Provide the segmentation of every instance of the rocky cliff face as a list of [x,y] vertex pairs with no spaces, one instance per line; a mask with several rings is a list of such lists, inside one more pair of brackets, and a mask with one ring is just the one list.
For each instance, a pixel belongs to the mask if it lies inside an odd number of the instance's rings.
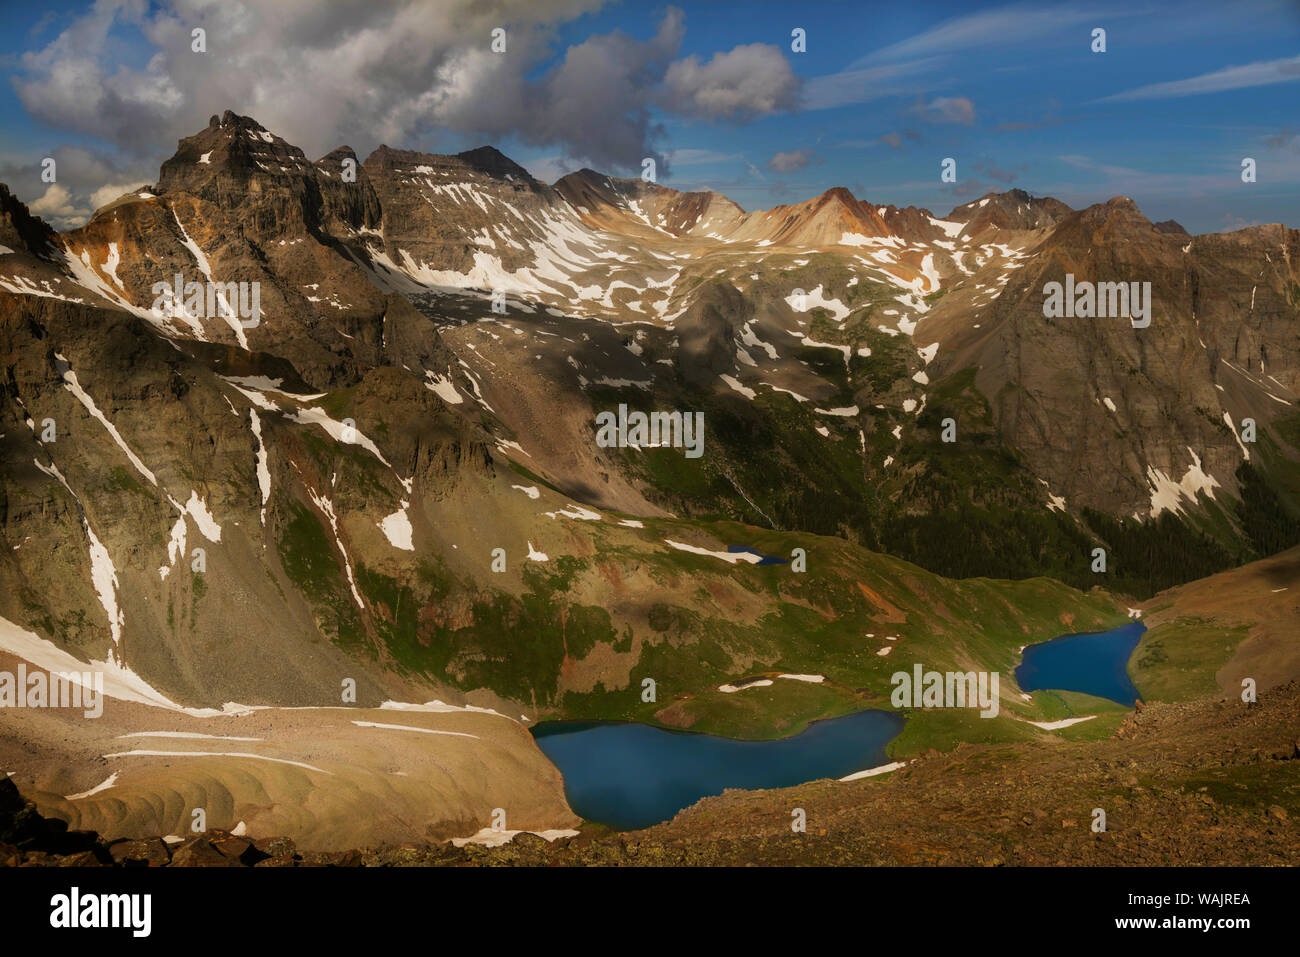
[[[1024,453],[1032,469],[1070,504],[1145,519],[1240,495],[1236,471],[1244,463],[1259,465],[1273,450],[1241,441],[1241,422],[1251,418],[1263,428],[1295,416],[1295,363],[1270,361],[1271,357],[1300,354],[1300,332],[1290,290],[1295,288],[1296,231],[1278,227],[1193,238],[1158,229],[1126,198],[1064,216],[1034,247],[998,297],[980,313],[980,330],[936,308],[940,370],[976,366],[979,389],[992,400],[1003,441]],[[1129,316],[1045,317],[1045,285],[1065,282],[1068,273],[1075,283],[1150,283],[1150,326],[1136,329]],[[1285,431],[1275,440],[1292,447]]]
[[[449,157],[380,147],[366,159],[366,171],[374,180],[384,213],[383,253],[408,269],[436,272],[471,272],[475,267],[475,252],[480,244],[497,250],[503,272],[513,272],[534,262],[527,244],[544,240],[546,217],[570,212],[554,192],[490,146]],[[485,273],[484,280],[495,278]]]
[[[37,623],[47,635],[101,661],[108,655],[159,682],[183,699],[224,701],[261,697],[306,703],[334,690],[349,657],[325,644],[303,659],[303,635],[366,634],[371,614],[360,601],[342,624],[311,596],[346,587],[362,548],[389,549],[379,523],[414,494],[446,497],[491,469],[481,445],[426,387],[386,366],[373,367],[349,390],[344,406],[286,391],[293,368],[264,356],[178,351],[132,318],[117,312],[13,297],[0,304],[7,367],[3,481],[5,534],[6,618]],[[343,420],[378,422],[399,406],[406,414],[373,443],[359,426],[350,437]],[[352,552],[342,543],[353,536],[321,537],[341,519],[358,523]],[[397,340],[412,338],[396,308],[385,320]],[[370,679],[359,673],[364,695],[390,694]],[[407,321],[428,322],[408,308]],[[366,494],[344,490],[365,482]]]
[[362,169],[357,169],[354,184],[343,181],[343,160],[357,158],[349,147],[341,146],[314,164],[303,153],[250,118],[227,111],[219,118],[213,115],[206,130],[180,141],[175,155],[161,166],[158,193],[185,193],[224,209],[238,219],[242,232],[255,242],[286,233],[329,232],[342,227],[353,231],[378,225],[379,204]]
[[[351,150],[342,146],[315,164],[252,120],[229,112],[200,133],[182,140],[176,156],[164,163],[159,186],[123,197],[97,213],[86,226],[61,237],[69,270],[94,302],[127,310],[152,323],[165,337],[264,352],[286,358],[309,385],[325,388],[354,384],[366,367],[380,361],[388,302],[368,277],[368,265],[349,256],[346,244],[377,230],[380,206],[363,165],[354,166],[355,182],[344,182],[344,161],[356,159]],[[159,304],[157,281],[171,287],[177,274],[183,282],[237,284],[199,309],[180,308],[180,296]],[[450,357],[437,354],[437,335],[430,329],[426,337],[430,363],[446,365]],[[256,283],[258,316],[244,312]]]

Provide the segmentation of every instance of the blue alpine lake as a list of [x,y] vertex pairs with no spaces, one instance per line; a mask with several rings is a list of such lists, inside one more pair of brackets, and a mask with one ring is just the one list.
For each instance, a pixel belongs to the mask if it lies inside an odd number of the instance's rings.
[[640,829],[669,819],[684,807],[729,788],[760,789],[785,787],[823,778],[836,778],[888,763],[885,747],[901,730],[905,718],[894,712],[866,711],[813,723],[797,736],[776,740],[741,740],[697,733],[669,731],[638,723],[557,721],[541,723],[531,730],[541,751],[561,770],[568,803],[579,816],[622,830]]
[[1080,692],[1130,705],[1136,702],[1138,693],[1127,672],[1127,663],[1146,629],[1142,623],[1136,621],[1105,632],[1068,635],[1026,647],[1023,652],[1022,663],[1015,669],[1015,678],[1021,689],[1027,692],[1050,689]]
[[754,555],[760,558],[760,561],[755,564],[762,565],[787,564],[787,560],[783,558],[774,556],[767,556],[748,546],[738,545],[730,545],[727,549],[729,553],[742,553]]

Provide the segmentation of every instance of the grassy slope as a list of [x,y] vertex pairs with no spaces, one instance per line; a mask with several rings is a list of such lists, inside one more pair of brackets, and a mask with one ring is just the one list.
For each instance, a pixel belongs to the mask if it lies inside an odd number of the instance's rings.
[[[322,631],[334,640],[392,661],[395,667],[471,690],[482,687],[555,716],[629,719],[744,736],[792,734],[812,720],[869,707],[888,707],[889,675],[920,662],[928,669],[998,669],[1007,688],[1022,645],[1072,630],[1104,628],[1123,620],[1123,613],[1105,593],[1086,595],[1049,579],[948,581],[903,561],[866,551],[839,538],[755,529],[737,523],[646,520],[644,529],[628,529],[605,522],[569,522],[576,552],[543,564],[528,563],[516,590],[453,572],[439,560],[422,557],[396,575],[356,562],[357,583],[371,612],[363,623],[352,604],[329,534],[309,508],[295,508],[279,542],[285,572],[313,602]],[[797,574],[789,564],[757,566],[672,550],[662,544],[668,537],[717,548],[740,543],[779,557],[804,548],[808,571]],[[716,692],[719,685],[761,673],[782,672],[825,674],[824,686],[789,680],[731,695]],[[603,659],[598,680],[580,688],[567,677],[569,670]],[[976,724],[982,734],[995,725],[1014,738],[1022,730],[1008,718]],[[642,681],[656,681],[656,701],[641,701]],[[1035,702],[1017,706],[1029,717],[1047,716]],[[442,612],[459,604],[470,613],[457,621]]]
[[1260,693],[1273,685],[1300,678],[1300,655],[1294,639],[1300,615],[1295,593],[1300,567],[1300,549],[1291,549],[1275,556],[1167,591],[1147,605],[1145,617],[1149,625],[1130,662],[1128,671],[1144,700],[1186,701],[1223,695],[1238,697],[1241,676],[1255,677]]
[[1183,701],[1219,694],[1215,674],[1231,657],[1237,645],[1247,637],[1250,628],[1245,625],[1228,625],[1211,619],[1179,617],[1173,621],[1156,627],[1145,633],[1129,664],[1129,673],[1143,700]]

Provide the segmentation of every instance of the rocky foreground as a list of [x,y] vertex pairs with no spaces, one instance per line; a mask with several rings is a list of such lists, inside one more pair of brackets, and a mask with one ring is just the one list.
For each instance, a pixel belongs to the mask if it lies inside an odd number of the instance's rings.
[[[65,823],[41,818],[8,781],[0,781],[0,862],[9,866],[143,866],[760,865],[1296,865],[1300,857],[1300,687],[1296,682],[1268,691],[1256,705],[1210,699],[1180,704],[1155,704],[1134,712],[1108,740],[1047,745],[1030,741],[1011,745],[964,745],[945,755],[934,751],[887,777],[848,783],[820,781],[778,791],[732,791],[702,801],[661,826],[618,834],[590,824],[575,837],[550,842],[523,832],[499,847],[409,844],[332,853],[301,853],[285,838],[252,838],[214,830],[170,846],[159,839],[103,842],[91,831],[68,831]],[[796,807],[807,812],[807,831],[796,834],[789,825]],[[1106,831],[1093,831],[1095,808],[1106,811]]]

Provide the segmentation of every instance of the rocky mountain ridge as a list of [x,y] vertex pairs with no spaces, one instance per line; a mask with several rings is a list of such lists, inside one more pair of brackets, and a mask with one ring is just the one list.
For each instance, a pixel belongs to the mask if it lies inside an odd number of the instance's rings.
[[[228,112],[182,143],[153,188],[115,200],[81,229],[56,237],[7,196],[6,221],[20,247],[0,261],[0,281],[18,306],[44,299],[123,310],[145,320],[173,350],[219,372],[257,408],[310,420],[312,389],[392,395],[402,369],[436,396],[447,424],[500,461],[541,474],[576,501],[649,515],[714,509],[723,491],[749,504],[733,515],[759,524],[840,533],[887,551],[915,534],[917,493],[932,519],[954,503],[936,490],[934,439],[946,411],[980,444],[988,434],[1019,458],[1011,484],[1051,522],[1085,508],[1147,524],[1167,513],[1220,541],[1242,538],[1238,515],[1222,515],[1214,496],[1242,496],[1237,470],[1247,464],[1286,473],[1294,436],[1268,427],[1293,413],[1297,370],[1286,358],[1296,333],[1289,296],[1296,231],[1274,226],[1189,240],[1155,227],[1125,198],[1077,212],[1017,190],[972,200],[941,221],[925,210],[874,207],[839,188],[797,205],[749,214],[716,194],[688,194],[583,170],[547,187],[491,147],[446,157],[381,147],[362,163],[344,146],[317,162],[249,118]],[[587,432],[594,405],[616,398],[683,404],[706,401],[738,429],[694,493],[669,486],[630,455],[592,448]],[[1123,323],[1053,324],[1041,316],[1041,286],[1067,273],[1101,279],[1154,275],[1161,332],[1142,339]],[[741,436],[774,442],[788,474],[807,474],[822,453],[837,465],[837,495],[874,484],[893,502],[827,526],[747,469]],[[172,273],[210,281],[260,284],[263,315],[256,324],[148,307],[154,283]],[[71,343],[15,389],[20,396],[48,374],[61,386],[94,359]],[[1262,256],[1267,266],[1252,289],[1247,319],[1221,338],[1244,294],[1242,274]],[[1252,461],[1236,425],[1251,417],[1268,440]],[[390,507],[410,492],[397,467],[387,480]],[[533,407],[541,394],[558,429],[541,429]],[[24,254],[60,242],[62,265]],[[993,490],[972,485],[971,504],[984,509]],[[1186,376],[1193,339],[1202,353],[1198,375]],[[1287,515],[1294,490],[1282,482],[1278,510]],[[1082,544],[1102,528],[1067,529]],[[319,416],[326,433],[343,420]]]

